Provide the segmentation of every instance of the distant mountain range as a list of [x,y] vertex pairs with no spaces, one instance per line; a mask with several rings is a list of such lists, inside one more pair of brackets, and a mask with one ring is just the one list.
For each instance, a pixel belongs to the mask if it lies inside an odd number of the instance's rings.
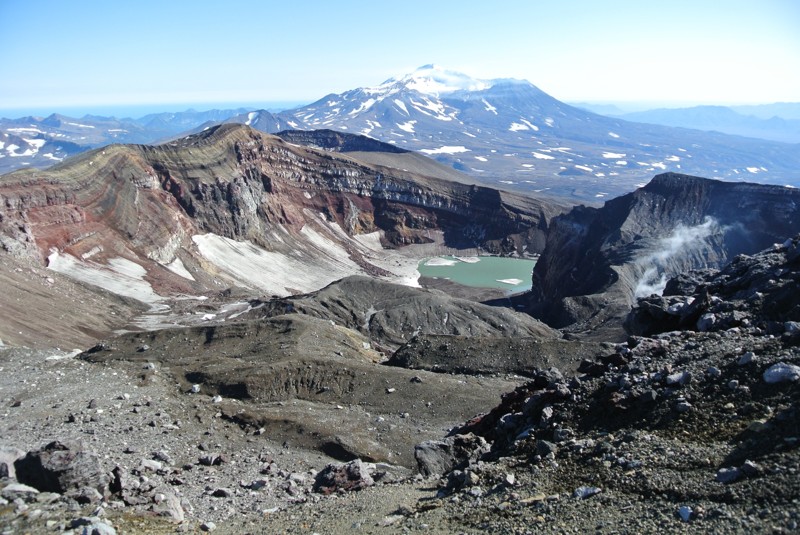
[[247,109],[237,109],[197,111],[191,109],[183,112],[149,114],[137,119],[106,117],[87,115],[79,119],[54,113],[47,117],[26,117],[14,119],[0,118],[0,173],[28,166],[42,168],[47,167],[86,150],[114,143],[152,143],[172,137],[205,122],[222,120],[241,113]]
[[[69,144],[92,146],[110,142],[147,142],[199,132],[221,122],[246,124],[264,132],[275,133],[285,130],[329,129],[365,135],[431,157],[486,184],[529,193],[546,193],[583,200],[603,200],[638,188],[660,171],[673,171],[714,178],[800,186],[800,150],[784,143],[660,125],[604,116],[560,102],[528,82],[511,79],[479,80],[429,64],[407,75],[390,79],[379,85],[330,94],[309,105],[276,114],[263,110],[233,110],[178,114],[162,114],[124,123],[95,124],[92,117],[68,121],[61,119],[62,128],[54,133],[42,126],[56,115],[37,122],[26,119],[32,126],[0,124],[0,130],[17,138],[4,140],[6,158],[0,159],[0,170],[18,167],[23,163],[42,166],[77,149]],[[90,137],[91,126],[101,136]],[[55,140],[64,142],[49,150]]]
[[630,121],[701,130],[788,143],[800,143],[800,105],[796,104],[727,107],[723,106],[698,106],[686,108],[665,108],[627,113],[612,105],[601,105],[581,104],[580,107],[607,116],[621,118]]

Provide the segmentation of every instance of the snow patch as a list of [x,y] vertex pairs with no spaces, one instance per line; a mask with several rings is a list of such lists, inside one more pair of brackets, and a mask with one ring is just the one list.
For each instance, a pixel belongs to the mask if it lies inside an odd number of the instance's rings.
[[414,129],[414,125],[418,122],[415,120],[410,120],[410,121],[400,124],[402,123],[397,123],[398,128],[402,130],[412,134],[415,133]]
[[447,121],[453,120],[452,116],[446,114],[444,105],[440,102],[434,102],[427,98],[422,102],[417,102],[413,100],[410,100],[411,104],[415,107],[416,110],[422,113],[433,117],[438,120]]
[[214,234],[196,235],[191,237],[204,257],[227,275],[227,277],[251,288],[260,290],[270,295],[288,296],[295,290],[309,292],[318,289],[338,279],[361,272],[360,268],[350,260],[348,252],[304,226],[303,232],[315,245],[322,246],[320,251],[291,250],[287,253],[268,251],[248,241],[237,241]]
[[513,278],[510,278],[506,279],[497,279],[497,282],[514,286],[520,285],[523,281],[524,280]]
[[553,156],[549,155],[538,152],[532,152],[532,154],[536,159],[549,160],[553,160],[556,158]]
[[140,265],[127,259],[119,257],[110,259],[106,265],[90,262],[83,262],[71,255],[54,251],[48,257],[48,268],[85,283],[103,288],[115,294],[132,298],[148,304],[157,309],[164,309],[168,308],[163,302],[163,298],[155,292],[150,284],[144,278],[147,274],[146,269]]
[[608,159],[617,159],[626,157],[626,154],[622,153],[604,152],[603,151],[602,156],[602,157]]
[[37,151],[43,147],[46,143],[46,140],[42,139],[24,139],[27,143],[35,147]]
[[456,265],[458,262],[458,260],[439,257],[435,257],[425,261],[424,265],[430,267],[446,267]]
[[395,105],[403,111],[406,115],[410,115],[410,114],[405,104],[402,100],[396,99],[394,99],[394,101]]
[[613,138],[618,138],[621,137],[617,134],[613,132],[608,132],[608,135]]
[[499,114],[497,112],[497,108],[493,106],[484,99],[482,99],[482,101],[485,106],[485,110],[494,113],[495,115]]
[[469,152],[470,150],[463,146],[443,146],[436,149],[420,149],[420,152],[427,154],[454,154],[458,153]]
[[182,262],[180,258],[176,257],[173,261],[168,264],[165,264],[165,267],[174,273],[182,277],[192,281],[196,280],[190,272],[186,268]]

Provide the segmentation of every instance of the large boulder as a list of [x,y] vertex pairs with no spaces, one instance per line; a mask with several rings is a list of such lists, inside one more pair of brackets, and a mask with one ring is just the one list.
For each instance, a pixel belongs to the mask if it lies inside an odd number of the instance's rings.
[[14,464],[18,481],[44,492],[66,493],[72,491],[77,492],[85,488],[94,489],[105,496],[110,478],[104,470],[97,454],[87,448],[83,442],[76,442],[64,443],[55,441],[48,444],[39,450],[29,451],[25,457],[17,460]]
[[470,433],[465,435],[453,435],[441,440],[426,441],[415,446],[415,455],[420,473],[425,476],[430,476],[444,474],[467,465],[472,461],[476,461],[480,456],[489,451],[489,444],[481,437]]
[[374,480],[368,472],[368,468],[360,459],[356,459],[347,463],[341,464],[329,464],[315,476],[314,491],[325,494],[330,494],[339,491],[348,491],[359,490],[374,485]]

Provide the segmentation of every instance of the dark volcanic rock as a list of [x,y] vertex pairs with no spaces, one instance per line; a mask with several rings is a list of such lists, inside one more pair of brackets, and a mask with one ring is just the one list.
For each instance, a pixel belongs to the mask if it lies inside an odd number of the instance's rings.
[[[655,505],[659,500],[667,510],[680,511],[682,519],[710,528],[714,520],[726,522],[726,517],[707,514],[709,508],[751,510],[758,503],[759,517],[779,522],[783,511],[793,510],[800,493],[796,484],[796,469],[800,462],[797,434],[800,430],[800,342],[796,326],[800,318],[799,265],[793,253],[800,244],[800,236],[752,256],[739,256],[717,273],[684,274],[672,290],[687,286],[689,280],[699,281],[692,294],[644,298],[633,314],[648,316],[650,329],[661,332],[653,338],[633,336],[580,367],[593,373],[571,377],[539,370],[531,381],[502,397],[502,402],[487,414],[456,429],[456,433],[472,433],[492,442],[492,451],[482,457],[481,473],[492,473],[523,465],[531,477],[521,477],[543,494],[523,503],[549,500],[546,493],[565,492],[581,497],[583,489],[602,489],[603,495],[614,496],[603,507],[624,503]],[[660,330],[652,311],[658,307],[666,315],[679,313],[672,300],[686,305],[692,297],[710,307],[706,313],[718,316],[706,333],[690,328],[675,330],[675,323],[665,323]],[[464,475],[459,469],[444,475],[444,490],[455,490],[449,482]],[[497,529],[506,521],[484,515],[489,525]],[[737,516],[729,526],[733,532],[742,528]],[[467,500],[471,490],[464,488],[458,498]],[[506,508],[524,515],[524,511],[511,505]],[[625,527],[641,521],[630,518]],[[729,322],[738,316],[739,324]]]
[[313,487],[314,491],[325,494],[330,494],[339,491],[348,491],[361,490],[370,486],[374,485],[374,481],[363,462],[359,459],[343,464],[330,464],[316,475]]
[[641,298],[626,319],[625,327],[630,333],[640,335],[652,335],[679,329],[686,330],[719,331],[737,327],[757,327],[771,333],[793,335],[786,325],[800,316],[800,265],[791,253],[800,243],[800,235],[753,256],[739,255],[719,272],[696,272],[685,274],[668,282],[667,286],[670,295]]
[[428,476],[445,474],[457,468],[465,466],[471,461],[477,460],[480,456],[489,451],[489,445],[482,437],[471,434],[459,434],[437,441],[427,441],[417,445],[414,452],[419,471],[423,476]]
[[738,254],[751,254],[793,235],[800,229],[800,190],[775,186],[722,182],[672,173],[656,176],[647,186],[632,193],[609,201],[600,209],[579,207],[553,221],[545,250],[534,269],[531,308],[535,316],[556,327],[569,327],[575,331],[598,326],[625,316],[637,297],[660,292],[669,277],[692,269],[720,267]]
[[388,143],[382,142],[370,137],[326,129],[318,130],[287,130],[276,133],[275,135],[288,142],[336,152],[374,152],[405,153],[409,151]]
[[106,492],[110,478],[105,472],[97,455],[80,442],[67,444],[56,441],[48,444],[39,450],[31,451],[23,458],[17,460],[14,464],[18,481],[36,488],[41,491],[63,493],[70,491],[78,491],[84,487],[88,487],[96,490],[102,494]]

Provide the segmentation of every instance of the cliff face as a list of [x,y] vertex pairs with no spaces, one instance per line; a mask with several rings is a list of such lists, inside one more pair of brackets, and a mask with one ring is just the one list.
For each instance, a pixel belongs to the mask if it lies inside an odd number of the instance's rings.
[[[548,221],[565,207],[486,188],[447,181],[361,162],[341,154],[291,144],[241,125],[224,125],[201,134],[160,146],[114,145],[82,155],[46,171],[25,170],[0,177],[0,245],[5,252],[43,262],[54,252],[101,263],[120,256],[140,264],[147,260],[166,265],[179,258],[209,272],[192,241],[192,235],[211,233],[232,240],[249,241],[265,250],[301,256],[312,240],[308,233],[324,233],[326,240],[317,240],[306,256],[309,263],[328,241],[346,251],[344,260],[375,274],[382,272],[348,241],[358,235],[380,231],[385,246],[430,242],[432,231],[443,232],[445,244],[456,247],[480,247],[494,253],[539,253],[543,248]],[[334,136],[329,144],[365,149],[353,140]]]
[[667,278],[687,270],[720,266],[737,254],[751,254],[796,233],[800,227],[800,191],[790,188],[742,183],[729,183],[670,173],[656,176],[646,187],[610,201],[599,209],[579,207],[553,220],[544,253],[534,269],[530,306],[534,315],[557,327],[570,327],[575,330],[597,326],[612,318],[618,319],[626,314],[637,297],[659,292]]

